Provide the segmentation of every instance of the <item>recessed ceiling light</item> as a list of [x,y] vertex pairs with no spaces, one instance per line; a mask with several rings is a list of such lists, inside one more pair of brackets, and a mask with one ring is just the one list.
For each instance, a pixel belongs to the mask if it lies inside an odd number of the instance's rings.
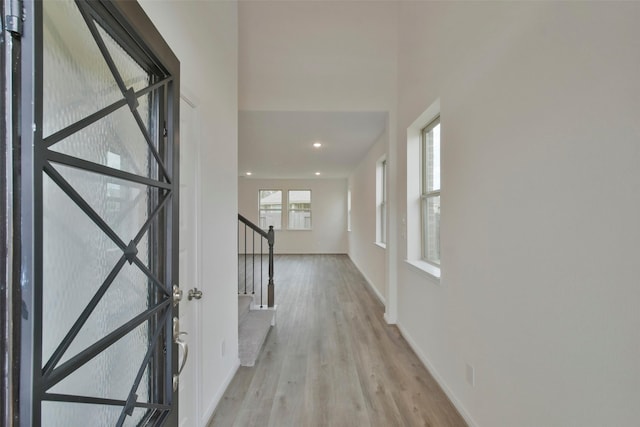
[[316,177],[317,176],[321,175],[321,173],[319,172],[315,172]]
[[313,147],[318,148],[319,148],[323,145],[319,142],[315,142],[313,145]]
[[252,174],[253,173],[249,171],[247,172],[246,173],[247,176],[251,176]]

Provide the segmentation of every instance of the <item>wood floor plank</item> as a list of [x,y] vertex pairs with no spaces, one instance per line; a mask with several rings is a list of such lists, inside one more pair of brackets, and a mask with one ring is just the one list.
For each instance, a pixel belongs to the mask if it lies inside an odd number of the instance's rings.
[[262,352],[253,368],[241,368],[225,393],[208,427],[245,426],[364,427],[420,426],[443,427],[464,427],[465,422],[401,335],[397,327],[386,324],[383,318],[384,308],[346,255],[280,255],[275,260],[276,303],[278,307],[277,322],[269,334]]
[[249,392],[253,374],[248,368],[240,367],[233,379],[227,388],[213,415],[210,425],[221,425],[229,426],[233,425],[241,406],[244,404],[247,393]]

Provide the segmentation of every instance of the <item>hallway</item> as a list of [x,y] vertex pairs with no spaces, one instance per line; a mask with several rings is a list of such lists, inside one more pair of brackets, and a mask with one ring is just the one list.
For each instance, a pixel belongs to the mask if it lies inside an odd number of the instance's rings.
[[432,426],[436,427],[467,426],[461,417],[395,327],[387,325],[383,318],[384,308],[370,290],[361,274],[346,255],[286,255],[275,259],[276,283],[277,324],[271,331],[256,365],[251,368],[241,367],[218,405],[209,426],[270,426],[274,427],[295,426]]

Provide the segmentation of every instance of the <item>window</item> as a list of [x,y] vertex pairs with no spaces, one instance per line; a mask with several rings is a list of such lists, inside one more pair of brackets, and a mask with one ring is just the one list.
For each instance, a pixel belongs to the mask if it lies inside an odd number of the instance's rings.
[[347,195],[347,231],[351,231],[351,191],[349,188]]
[[271,225],[276,229],[282,229],[282,190],[259,190],[259,226],[264,229],[268,229]]
[[421,184],[422,256],[423,260],[436,265],[440,265],[440,192],[441,188],[440,181],[440,120],[439,116],[422,129],[421,136],[421,173],[422,177]]
[[387,161],[384,157],[377,163],[376,174],[377,172],[376,181],[376,242],[382,245],[386,245],[386,221],[387,199]]
[[311,230],[311,190],[288,190],[288,228],[292,230]]
[[432,283],[441,284],[440,234],[439,226],[440,220],[440,156],[441,146],[440,137],[441,133],[440,120],[440,99],[436,99],[407,129],[406,164],[407,169],[406,184],[407,198],[406,217],[400,218],[401,224],[400,234],[406,241],[407,257],[405,261],[413,270],[425,276]]

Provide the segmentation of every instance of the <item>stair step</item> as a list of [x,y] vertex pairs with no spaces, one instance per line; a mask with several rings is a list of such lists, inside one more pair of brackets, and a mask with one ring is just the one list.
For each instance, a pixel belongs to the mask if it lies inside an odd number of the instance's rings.
[[271,309],[265,309],[261,310],[250,310],[239,323],[239,355],[241,366],[254,366],[268,333],[274,322],[275,310]]
[[243,295],[238,295],[238,315],[239,323],[241,323],[244,318],[249,312],[251,308],[251,304],[253,303],[253,295],[247,295],[241,294]]

